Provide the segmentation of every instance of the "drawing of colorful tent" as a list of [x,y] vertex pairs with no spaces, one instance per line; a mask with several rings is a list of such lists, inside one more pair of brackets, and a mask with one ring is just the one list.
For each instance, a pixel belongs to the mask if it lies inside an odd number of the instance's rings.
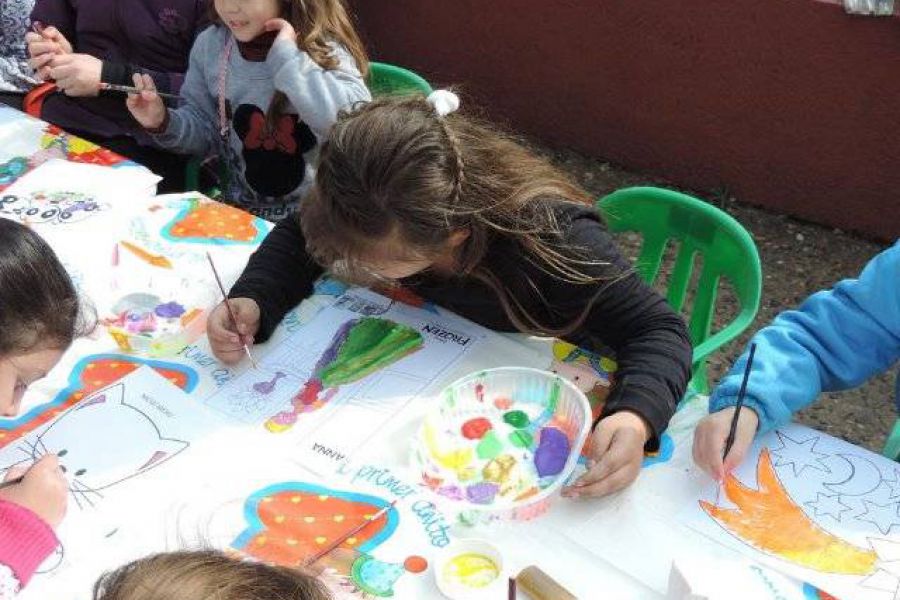
[[749,488],[732,475],[728,475],[723,485],[726,496],[737,508],[724,508],[705,501],[700,501],[701,508],[726,531],[744,543],[766,554],[821,573],[859,576],[868,575],[876,569],[877,554],[872,550],[859,547],[826,531],[807,516],[788,494],[774,470],[768,449],[761,451],[757,468],[757,490]]
[[[244,514],[249,526],[232,542],[232,547],[242,553],[268,563],[289,566],[298,565],[356,525],[371,517],[390,503],[378,497],[330,489],[319,485],[300,482],[284,482],[269,486],[254,493],[245,503]],[[399,523],[398,511],[394,508],[341,545],[333,555],[321,560],[323,565],[336,570],[351,581],[356,589],[372,596],[391,597],[396,581],[407,572],[418,573],[427,568],[427,562],[419,556],[410,556],[401,564],[378,560],[370,553],[394,534]]]
[[287,431],[295,424],[300,414],[317,410],[326,404],[338,390],[340,386],[358,381],[374,372],[389,366],[420,349],[423,344],[422,334],[409,326],[378,317],[363,317],[348,321],[339,328],[316,364],[312,374],[301,390],[291,399],[292,409],[273,416],[266,423],[266,429],[276,433]]
[[195,197],[187,200],[186,205],[171,221],[162,228],[161,234],[165,239],[175,242],[225,245],[232,244],[241,244],[252,245],[260,243],[268,231],[266,222],[242,210],[209,200],[205,200]]

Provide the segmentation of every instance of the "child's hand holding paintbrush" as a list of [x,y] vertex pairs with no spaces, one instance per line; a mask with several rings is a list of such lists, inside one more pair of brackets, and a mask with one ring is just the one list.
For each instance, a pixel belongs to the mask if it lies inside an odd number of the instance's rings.
[[7,472],[4,480],[0,485],[0,501],[10,502],[29,510],[55,529],[61,523],[65,515],[69,489],[69,484],[60,468],[59,459],[54,455],[46,455],[29,467],[14,467]]
[[228,298],[211,258],[207,255],[221,292],[225,298],[210,314],[207,321],[207,335],[212,351],[219,360],[226,364],[236,364],[245,356],[249,358],[254,367],[257,367],[248,347],[254,344],[254,337],[259,328],[260,320],[260,309],[256,301],[248,298]]
[[756,347],[753,343],[744,368],[744,375],[735,406],[710,414],[699,423],[695,431],[693,449],[693,456],[696,464],[718,481],[723,481],[726,475],[741,463],[753,442],[758,427],[759,419],[757,413],[751,408],[743,406],[746,392],[746,388],[752,368]]

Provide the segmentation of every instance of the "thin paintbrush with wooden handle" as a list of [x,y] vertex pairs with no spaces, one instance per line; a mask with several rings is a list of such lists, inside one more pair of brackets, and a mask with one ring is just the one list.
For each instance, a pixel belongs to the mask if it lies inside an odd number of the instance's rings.
[[305,561],[304,565],[309,566],[328,554],[333,551],[348,539],[379,519],[395,506],[397,501],[393,500],[390,504],[384,507],[371,517],[367,518],[362,522],[339,537],[328,546]]

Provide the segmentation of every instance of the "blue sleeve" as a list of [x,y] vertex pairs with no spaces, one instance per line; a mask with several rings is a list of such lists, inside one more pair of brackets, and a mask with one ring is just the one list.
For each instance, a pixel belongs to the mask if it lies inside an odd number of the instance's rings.
[[[835,391],[856,387],[872,376],[886,370],[900,358],[900,241],[868,263],[858,279],[840,281],[832,290],[815,293],[797,309],[784,312],[751,339],[757,346],[744,404],[755,410],[760,418],[759,432],[763,433],[789,421],[794,413],[811,403],[822,391]],[[710,399],[710,412],[735,405],[747,358],[746,351],[719,384]]]

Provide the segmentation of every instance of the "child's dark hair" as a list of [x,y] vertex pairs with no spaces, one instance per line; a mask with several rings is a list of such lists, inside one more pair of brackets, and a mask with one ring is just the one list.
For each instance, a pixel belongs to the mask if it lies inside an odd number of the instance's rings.
[[[364,78],[368,75],[369,60],[363,43],[354,26],[353,19],[343,0],[279,0],[282,7],[281,17],[291,23],[297,34],[297,46],[305,52],[323,69],[336,69],[339,65],[338,57],[334,56],[330,43],[338,43],[344,46],[356,62],[356,66]],[[286,96],[281,92],[276,92],[268,110],[269,123],[274,123],[273,119],[282,114],[288,101]],[[222,21],[215,9],[214,3],[210,2],[210,15],[213,22],[221,25]]]
[[93,600],[329,600],[331,596],[314,576],[300,570],[232,558],[218,551],[186,551],[156,554],[132,562],[102,576],[94,586]]
[[27,227],[12,220],[0,219],[0,355],[19,354],[42,348],[66,349],[76,337],[87,334],[93,327],[92,320],[85,317],[75,288],[68,274],[48,244],[37,234]]
[[341,115],[321,149],[315,187],[300,206],[300,220],[309,250],[319,263],[354,281],[366,281],[366,261],[395,249],[389,259],[435,258],[445,252],[453,231],[465,231],[469,235],[457,250],[456,271],[480,279],[495,291],[511,321],[522,331],[561,336],[575,330],[587,315],[592,302],[587,300],[584,315],[561,329],[550,328],[528,313],[499,277],[482,263],[492,239],[502,236],[514,239],[523,251],[523,258],[557,279],[579,284],[598,283],[597,270],[585,268],[598,264],[584,259],[583,249],[566,246],[552,203],[546,200],[591,204],[591,197],[546,160],[541,159],[513,139],[488,125],[456,112],[440,118],[424,96],[379,99]]

